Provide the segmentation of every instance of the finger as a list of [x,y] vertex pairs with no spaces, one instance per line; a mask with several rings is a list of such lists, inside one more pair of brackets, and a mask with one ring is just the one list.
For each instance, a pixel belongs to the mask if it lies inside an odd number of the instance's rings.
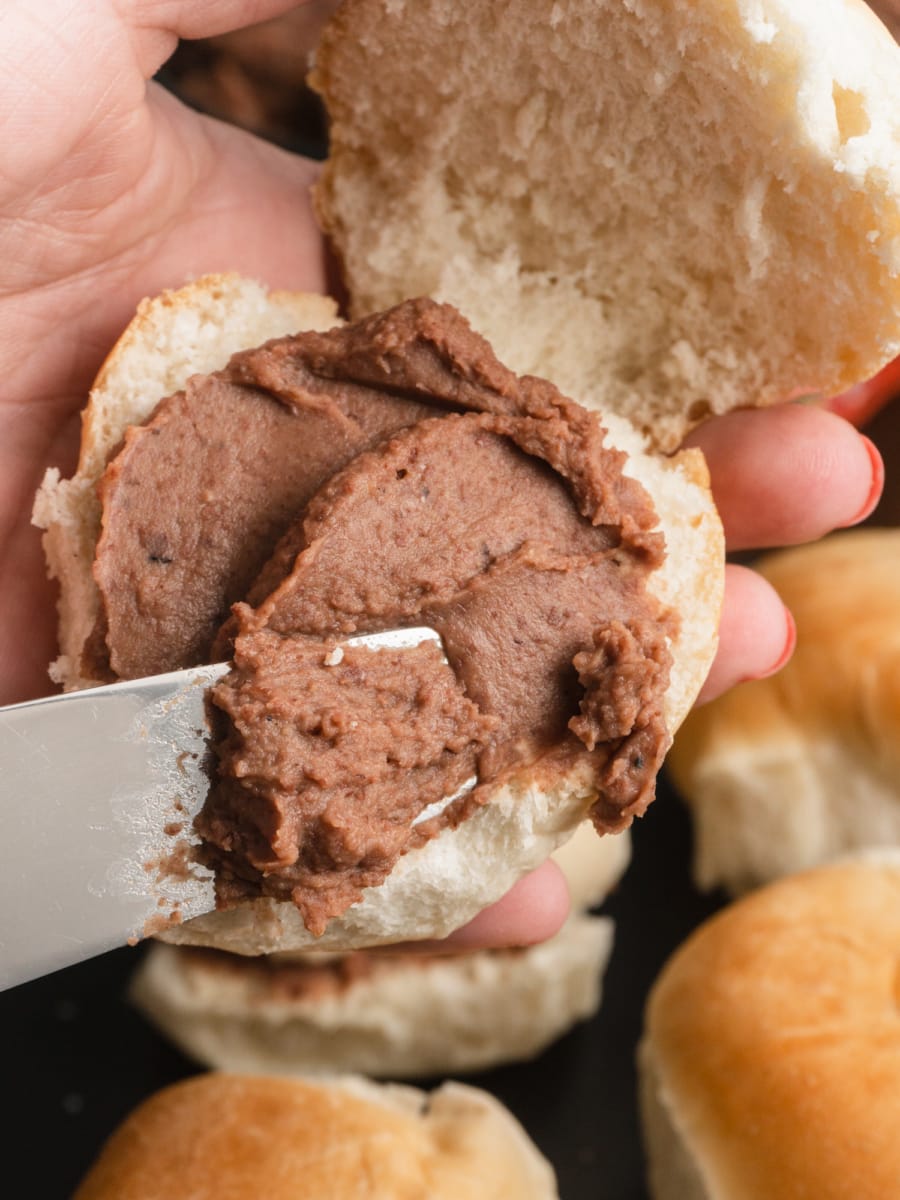
[[900,398],[900,357],[897,357],[871,379],[856,386],[841,394],[823,401],[823,407],[845,418],[858,427],[864,426],[887,404]]
[[719,647],[710,672],[696,703],[706,703],[739,682],[766,677],[781,669],[792,655],[796,639],[796,629],[792,618],[773,587],[757,573],[745,567],[730,565],[726,568],[725,595],[719,634]]
[[166,31],[182,38],[199,38],[213,36],[259,23],[301,6],[310,0],[129,0],[124,10],[132,26]]
[[564,876],[555,862],[548,860],[542,866],[522,879],[500,900],[444,940],[405,944],[396,948],[404,952],[413,949],[429,953],[456,953],[487,949],[521,947],[545,941],[559,931],[568,915],[570,904],[568,889]]
[[146,78],[152,76],[171,54],[178,38],[191,39],[206,38],[254,25],[310,3],[325,13],[321,0],[129,0],[123,7],[125,18],[133,32],[137,45],[139,59]]
[[713,491],[725,528],[726,540],[730,550],[796,544],[816,539],[835,528],[856,524],[871,512],[881,494],[885,474],[880,455],[871,442],[840,417],[818,408],[789,404],[767,409],[737,411],[709,421],[691,433],[686,443],[703,449],[709,466]]

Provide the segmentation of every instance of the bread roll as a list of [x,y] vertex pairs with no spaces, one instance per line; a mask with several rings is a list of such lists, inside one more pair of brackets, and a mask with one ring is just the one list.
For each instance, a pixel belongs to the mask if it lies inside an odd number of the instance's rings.
[[[333,117],[333,152],[319,192],[319,211],[345,269],[353,311],[363,313],[419,292],[453,299],[515,369],[536,371],[602,414],[613,444],[629,452],[629,472],[648,488],[670,551],[652,587],[683,619],[665,709],[671,731],[688,710],[711,661],[723,579],[721,538],[698,455],[663,459],[646,448],[672,449],[690,426],[712,411],[783,397],[799,386],[835,389],[868,375],[900,349],[900,180],[898,51],[881,25],[858,3],[771,0],[660,0],[635,6],[583,0],[513,0],[501,6],[426,0],[349,0],[339,11],[322,44],[315,78]],[[330,924],[317,946],[340,950],[413,936],[441,936],[502,894],[572,832],[592,801],[591,774],[576,768],[551,796],[520,774],[457,831],[403,857],[386,882]],[[54,570],[63,578],[63,653],[56,675],[76,684],[75,659],[93,612],[89,530],[50,483],[39,504]],[[133,364],[151,362],[170,390],[184,379],[171,364],[194,359],[190,319],[179,315],[197,303],[212,313],[200,290],[150,309],[126,348],[114,354],[92,407],[117,420],[117,377],[131,387]],[[181,926],[171,936],[247,953],[309,947],[312,939],[293,906],[261,900]],[[242,320],[242,283],[210,283],[233,326]],[[116,432],[148,413],[160,393],[140,390],[147,407],[130,405]],[[87,460],[69,494],[86,496],[95,477]],[[222,337],[219,362],[238,342]]]
[[149,950],[132,980],[129,993],[136,1006],[188,1056],[209,1067],[237,1071],[303,1074],[356,1072],[375,1077],[400,1078],[469,1072],[532,1057],[576,1023],[593,1015],[600,1005],[602,976],[611,950],[613,927],[610,919],[583,915],[580,910],[600,902],[625,869],[628,859],[629,834],[599,839],[587,822],[554,855],[567,877],[575,912],[559,934],[541,945],[513,951],[485,951],[440,956],[358,953],[347,958],[311,953],[262,960],[158,944]]
[[372,1077],[404,1079],[479,1071],[504,1063],[531,1059],[578,1022],[591,1017],[599,1008],[601,980],[612,945],[612,921],[600,917],[572,916],[555,938],[529,949],[428,957],[411,954],[397,958],[380,951],[358,951],[348,959],[314,965],[315,953],[307,954],[305,963],[278,962],[180,946],[153,945],[132,982],[131,997],[138,1008],[189,1057],[206,1066],[233,1071],[315,1075],[355,1071]]
[[[147,418],[163,395],[179,388],[190,374],[224,365],[233,349],[283,332],[292,323],[333,323],[333,310],[325,300],[309,311],[307,299],[277,294],[268,299],[258,285],[231,277],[209,277],[145,303],[109,358],[91,395],[84,423],[84,448],[75,479],[61,482],[56,472],[48,473],[35,506],[35,521],[46,528],[45,543],[51,570],[60,580],[61,655],[54,674],[67,688],[95,683],[79,674],[81,650],[94,625],[100,602],[91,569],[100,521],[94,490],[107,458],[129,426]],[[237,953],[256,954],[313,948],[343,951],[375,944],[444,936],[505,894],[522,875],[536,867],[577,828],[597,796],[591,765],[581,760],[548,792],[525,770],[495,788],[493,799],[460,825],[401,858],[381,887],[367,889],[362,900],[331,921],[323,936],[313,937],[293,904],[263,897],[170,928],[165,939],[179,943],[209,945]],[[628,452],[627,473],[640,481],[652,497],[667,544],[666,562],[649,579],[650,590],[680,615],[680,628],[672,644],[673,666],[664,704],[668,730],[677,728],[697,694],[714,654],[723,578],[722,530],[708,490],[708,477],[701,453],[691,450],[667,459],[644,450],[641,437],[626,422],[603,416],[611,431],[609,442]]]
[[900,851],[824,867],[774,883],[726,909],[695,932],[665,967],[649,998],[641,1053],[643,1117],[650,1158],[650,1188],[655,1200],[780,1200],[814,1196],[818,1200],[885,1200],[898,1194],[900,1159],[896,1133],[900,1112],[900,1027],[897,1020],[897,949],[900,944]]
[[459,306],[512,369],[545,375],[578,399],[627,416],[666,449],[676,447],[690,423],[740,404],[784,399],[796,389],[836,392],[867,377],[900,352],[900,49],[860,0],[510,0],[502,5],[441,0],[346,0],[322,38],[313,79],[333,117],[331,154],[317,195],[321,217],[343,265],[355,314],[373,311],[409,294],[435,294]]
[[75,1194],[74,1200],[240,1200],[264,1195],[269,1200],[434,1200],[556,1200],[558,1194],[552,1170],[508,1111],[486,1092],[450,1083],[429,1095],[411,1088],[379,1086],[360,1079],[345,1078],[328,1083],[210,1073],[167,1088],[141,1104],[114,1133]]
[[764,556],[756,566],[777,589],[796,619],[798,634],[794,657],[779,675],[745,684],[693,712],[680,730],[668,761],[673,779],[689,804],[695,825],[695,880],[702,889],[723,885],[734,893],[861,847],[900,844],[900,529],[865,528],[835,534],[817,543]]

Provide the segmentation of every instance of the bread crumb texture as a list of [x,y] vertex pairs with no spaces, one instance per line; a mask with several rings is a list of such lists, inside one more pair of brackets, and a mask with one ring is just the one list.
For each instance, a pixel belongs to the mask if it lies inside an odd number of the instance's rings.
[[900,350],[900,50],[864,5],[837,0],[500,0],[347,0],[326,33],[313,77],[333,116],[333,152],[318,195],[320,214],[342,261],[356,313],[372,311],[414,294],[433,294],[458,305],[513,370],[549,376],[568,394],[628,416],[668,449],[701,417],[739,405],[784,399],[799,390],[837,391],[870,375]]

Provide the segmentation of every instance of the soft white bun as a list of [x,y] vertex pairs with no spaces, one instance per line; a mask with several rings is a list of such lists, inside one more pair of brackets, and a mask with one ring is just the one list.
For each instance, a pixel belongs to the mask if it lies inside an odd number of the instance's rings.
[[[466,822],[402,857],[383,886],[367,890],[362,900],[332,922],[320,939],[311,936],[294,905],[262,898],[173,927],[165,936],[173,942],[212,945],[238,953],[253,954],[308,948],[346,950],[384,942],[445,936],[505,893],[575,831],[596,797],[593,771],[580,762],[551,793],[541,789],[528,771],[514,777]],[[49,473],[36,502],[35,519],[45,527],[48,559],[61,584],[61,644],[64,652],[56,673],[71,687],[89,683],[76,673],[81,643],[92,627],[98,603],[91,567],[99,520],[91,488],[127,426],[145,419],[162,396],[181,387],[190,373],[223,366],[234,349],[280,334],[292,323],[329,322],[333,309],[302,310],[305,299],[272,295],[269,314],[265,294],[255,283],[216,275],[144,303],[136,319],[111,354],[90,399],[86,420],[86,450],[74,481],[60,481],[56,472]],[[627,422],[603,418],[610,427],[609,443],[629,451],[627,470],[646,487],[654,501],[667,544],[666,564],[650,578],[650,588],[681,616],[681,627],[672,647],[674,663],[665,702],[667,725],[673,732],[685,716],[706,675],[714,652],[723,581],[722,530],[708,490],[708,477],[702,455],[692,450],[668,459],[647,452]]]
[[209,951],[159,944],[152,947],[132,981],[131,998],[138,1008],[187,1055],[204,1065],[233,1071],[311,1074],[357,1071],[372,1077],[402,1078],[471,1072],[535,1056],[578,1021],[592,1016],[599,1008],[601,980],[612,945],[612,923],[606,918],[574,916],[551,941],[520,951],[488,951],[436,958],[380,956],[363,976],[321,991],[290,993],[291,965],[274,968],[265,961],[238,956],[213,957]]
[[772,884],[733,905],[701,927],[666,965],[649,998],[641,1056],[644,1127],[650,1156],[650,1183],[655,1200],[790,1200],[803,1196],[824,1200],[886,1200],[897,1195],[900,1178],[900,1024],[897,1012],[897,951],[900,944],[900,850],[825,867]]
[[550,377],[567,393],[629,417],[667,449],[678,444],[686,428],[708,413],[786,397],[798,388],[835,392],[872,374],[900,350],[900,51],[873,13],[857,0],[513,0],[499,5],[473,0],[346,0],[323,36],[313,78],[332,116],[331,156],[318,191],[320,215],[341,259],[356,314],[372,311],[412,294],[432,294],[457,304],[512,369]]
[[[334,962],[334,956],[318,953],[277,955],[283,972],[260,960],[161,945],[149,950],[131,981],[130,992],[134,1004],[187,1055],[212,1068],[253,1072],[316,1074],[349,1071],[376,1077],[401,1077],[468,1072],[534,1056],[574,1024],[595,1014],[600,1004],[602,978],[613,942],[611,920],[577,915],[547,943],[512,952],[484,951],[444,956],[378,955],[359,967],[318,981],[297,969]],[[599,839],[587,822],[553,855],[565,874],[575,910],[598,904],[623,873],[629,858],[629,834]]]
[[553,1171],[506,1108],[484,1091],[449,1082],[431,1094],[407,1087],[380,1085],[347,1077],[329,1082],[213,1073],[188,1080],[158,1092],[136,1109],[111,1137],[75,1195],[74,1200],[239,1200],[263,1196],[268,1200],[419,1200],[558,1200]]
[[745,684],[691,713],[678,734],[668,761],[672,776],[691,808],[695,827],[695,878],[701,889],[723,884],[734,893],[866,845],[900,845],[900,529],[860,529],[836,534],[818,543],[765,556],[756,565],[793,612],[798,631],[797,649],[785,670],[768,679]]

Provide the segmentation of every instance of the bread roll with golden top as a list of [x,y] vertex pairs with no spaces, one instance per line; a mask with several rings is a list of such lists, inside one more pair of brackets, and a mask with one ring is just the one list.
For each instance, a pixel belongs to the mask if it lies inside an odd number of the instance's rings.
[[552,1170],[508,1111],[486,1092],[450,1083],[430,1095],[404,1086],[380,1087],[361,1079],[342,1079],[328,1083],[211,1073],[159,1091],[132,1113],[113,1135],[75,1194],[75,1200],[241,1200],[264,1195],[269,1200],[411,1200],[554,1200],[558,1195]]
[[692,713],[679,732],[668,761],[672,776],[691,808],[695,827],[695,879],[702,889],[721,884],[735,892],[864,846],[900,843],[900,529],[866,528],[837,533],[817,543],[765,556],[756,564],[793,612],[798,631],[796,651],[786,668],[772,678],[746,683]]
[[431,956],[359,950],[348,956],[294,955],[253,958],[186,946],[154,945],[138,969],[130,988],[132,1003],[187,1056],[202,1065],[232,1071],[314,1075],[353,1071],[379,1078],[412,1078],[468,1073],[533,1058],[578,1022],[594,1015],[599,1007],[602,977],[612,946],[612,921],[602,917],[572,916],[553,939],[530,948]]
[[797,388],[836,392],[870,375],[900,351],[900,50],[862,0],[510,0],[500,5],[471,0],[347,0],[325,32],[312,77],[332,116],[331,154],[317,194],[321,219],[339,254],[356,314],[377,310],[411,294],[432,294],[456,303],[513,369],[547,376],[572,395],[627,417],[668,450],[703,416],[742,404],[783,399]]
[[895,852],[821,868],[777,882],[730,906],[695,932],[666,966],[649,996],[641,1054],[644,1128],[650,1156],[650,1182],[654,1200],[849,1200],[886,1200],[899,1194],[900,1166],[897,1129],[900,1118],[900,1017],[898,1013],[897,962],[900,943],[900,853]]

